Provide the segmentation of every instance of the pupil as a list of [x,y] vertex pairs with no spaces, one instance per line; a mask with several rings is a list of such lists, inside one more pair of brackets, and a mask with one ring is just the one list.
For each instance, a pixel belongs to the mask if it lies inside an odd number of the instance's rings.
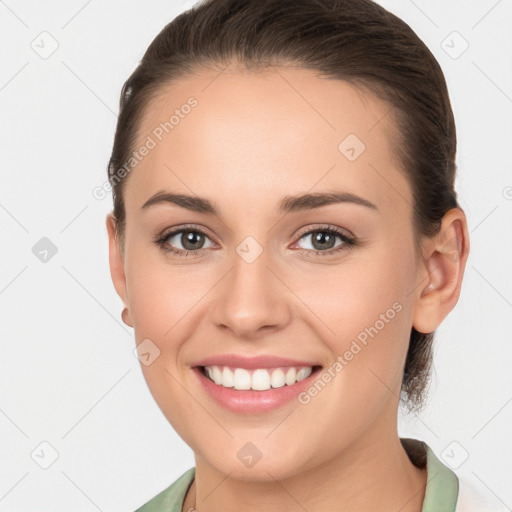
[[335,237],[331,234],[324,231],[320,231],[313,234],[313,244],[316,249],[316,244],[319,243],[319,249],[325,248],[330,248],[334,247],[334,243]]
[[185,249],[189,250],[193,250],[199,248],[195,244],[202,241],[205,237],[201,234],[196,232],[190,231],[186,231],[182,236],[182,244]]

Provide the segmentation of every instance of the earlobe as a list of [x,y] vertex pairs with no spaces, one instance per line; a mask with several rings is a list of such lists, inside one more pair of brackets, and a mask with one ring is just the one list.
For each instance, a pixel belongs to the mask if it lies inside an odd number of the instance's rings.
[[437,235],[427,241],[427,249],[418,279],[424,284],[418,288],[418,293],[413,320],[413,326],[418,332],[427,333],[435,331],[443,320],[454,307],[459,298],[462,281],[469,250],[469,236],[465,214],[460,208],[453,208],[446,213],[442,220],[441,227]]
[[126,307],[124,307],[121,314],[122,321],[127,325],[131,327],[133,327],[133,323],[130,316],[129,309]]
[[[128,305],[126,279],[124,268],[124,263],[120,245],[116,233],[116,221],[112,212],[106,215],[106,224],[109,241],[109,263],[112,281],[116,291],[125,305]],[[133,327],[129,314],[129,310],[125,308],[127,312],[123,312],[122,318],[126,324]]]

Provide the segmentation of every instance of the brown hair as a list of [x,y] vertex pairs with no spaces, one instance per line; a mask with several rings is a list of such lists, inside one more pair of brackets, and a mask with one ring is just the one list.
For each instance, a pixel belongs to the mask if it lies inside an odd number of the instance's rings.
[[[120,110],[112,153],[108,166],[108,173],[113,192],[116,231],[122,250],[124,249],[125,213],[123,198],[123,184],[127,181],[116,174],[131,156],[146,107],[172,81],[202,68],[222,69],[229,64],[241,64],[256,70],[271,66],[293,65],[305,69],[315,70],[329,78],[343,80],[388,102],[398,131],[394,142],[402,169],[411,184],[413,196],[413,216],[416,249],[422,237],[434,235],[438,232],[442,218],[449,209],[459,206],[454,188],[456,141],[455,124],[444,75],[433,54],[406,23],[371,0],[204,0],[175,18],[163,28],[147,49],[139,65],[123,85],[120,100]],[[410,411],[422,409],[431,370],[434,333],[420,333],[412,328],[404,371],[400,398]]]

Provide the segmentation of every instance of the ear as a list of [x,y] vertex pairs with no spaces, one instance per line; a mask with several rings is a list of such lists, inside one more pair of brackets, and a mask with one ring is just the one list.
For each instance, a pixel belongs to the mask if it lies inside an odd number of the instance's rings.
[[[109,263],[112,281],[117,293],[127,308],[128,308],[128,305],[126,279],[124,268],[123,254],[122,253],[119,241],[116,234],[116,221],[113,215],[113,211],[106,216],[106,224],[109,241]],[[130,316],[129,309],[122,319],[133,328],[133,323]]]
[[422,262],[419,268],[418,281],[422,283],[418,289],[413,319],[413,326],[419,333],[430,333],[436,330],[443,320],[455,306],[459,297],[464,271],[470,248],[469,236],[465,214],[460,208],[453,208],[444,215],[439,233],[426,241]]

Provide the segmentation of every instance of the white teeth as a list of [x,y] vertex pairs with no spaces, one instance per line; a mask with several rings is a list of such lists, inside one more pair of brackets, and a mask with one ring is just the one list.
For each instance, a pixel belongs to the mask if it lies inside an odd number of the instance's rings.
[[213,366],[213,379],[216,384],[221,384],[222,382],[222,376],[218,366]]
[[308,377],[311,373],[311,368],[302,368],[297,372],[296,379],[298,381],[300,381]]
[[287,385],[291,385],[295,383],[296,381],[296,372],[295,368],[291,367],[292,368],[289,368],[285,375],[285,381]]
[[271,388],[270,379],[270,375],[268,371],[264,369],[258,369],[253,372],[251,383],[251,388],[255,390],[267,390]]
[[224,367],[222,374],[222,385],[225,387],[233,387],[234,385],[234,377],[233,373],[228,367]]
[[[238,368],[234,372],[234,388],[238,390],[247,390],[251,388],[251,378],[250,374],[247,370]],[[230,371],[229,368],[223,368],[226,370]],[[222,381],[220,384],[223,385]]]
[[308,377],[312,372],[312,367],[302,367],[298,368],[294,367],[250,370],[239,368],[235,368],[233,372],[229,366],[205,366],[206,373],[213,382],[227,388],[233,387],[238,390],[267,390],[271,388],[278,388],[286,385],[290,386]]
[[281,387],[285,385],[285,377],[284,373],[282,369],[278,368],[273,371],[271,377],[271,385],[273,388],[277,388]]

